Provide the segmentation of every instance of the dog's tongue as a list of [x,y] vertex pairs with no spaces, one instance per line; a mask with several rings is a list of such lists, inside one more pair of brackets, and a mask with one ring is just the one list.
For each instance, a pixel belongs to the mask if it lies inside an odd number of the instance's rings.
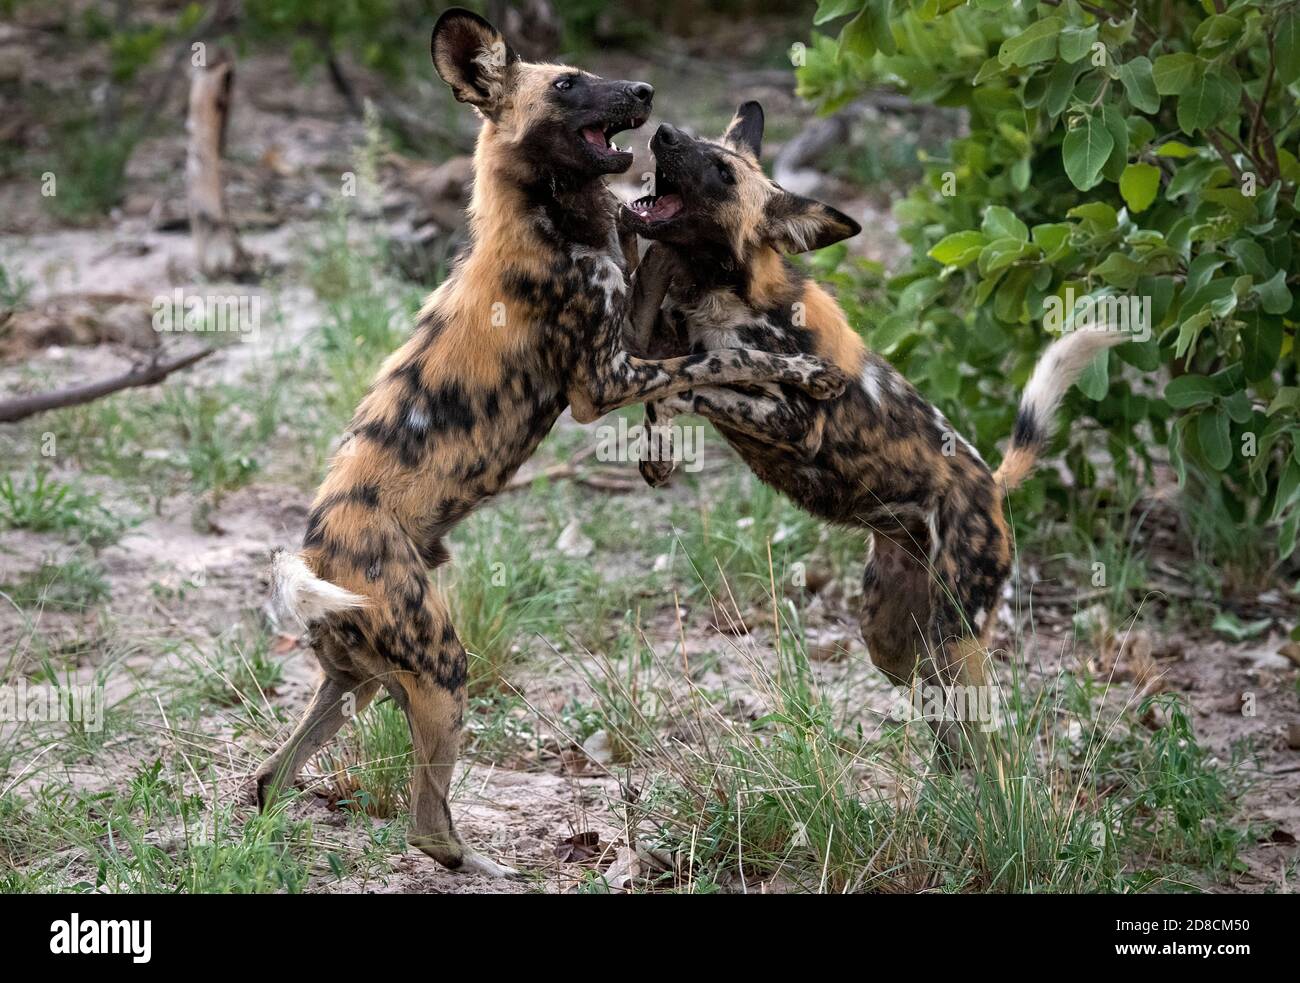
[[656,199],[651,207],[644,216],[653,221],[663,221],[673,217],[682,209],[683,205],[682,199],[677,194],[666,194]]
[[607,149],[608,145],[603,130],[597,127],[587,127],[582,130],[582,135],[587,142],[600,149]]

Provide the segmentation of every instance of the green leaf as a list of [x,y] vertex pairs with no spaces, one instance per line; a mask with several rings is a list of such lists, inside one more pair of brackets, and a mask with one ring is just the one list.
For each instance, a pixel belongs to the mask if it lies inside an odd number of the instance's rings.
[[1187,134],[1210,128],[1220,119],[1231,104],[1229,86],[1221,76],[1205,72],[1178,96],[1177,117],[1180,129]]
[[1135,147],[1144,147],[1153,141],[1156,135],[1155,128],[1150,121],[1140,115],[1129,113],[1126,122],[1129,135],[1129,145]]
[[1199,48],[1213,50],[1233,40],[1242,32],[1242,22],[1238,18],[1229,14],[1216,14],[1203,21],[1194,32],[1193,39]]
[[1028,188],[1032,175],[1030,159],[1026,157],[1018,160],[1011,167],[1010,174],[1013,187],[1018,191],[1022,192]]
[[1288,85],[1300,78],[1300,9],[1293,5],[1286,9],[1276,21],[1274,35],[1274,50],[1277,76],[1282,85]]
[[1296,549],[1298,534],[1300,530],[1300,509],[1290,515],[1281,525],[1279,529],[1278,550],[1278,561],[1286,561]]
[[1229,611],[1223,611],[1218,613],[1211,626],[1213,630],[1222,634],[1234,641],[1241,642],[1260,635],[1272,625],[1273,617],[1268,617],[1247,623],[1242,622],[1235,614]]
[[1197,438],[1207,463],[1217,471],[1223,471],[1231,463],[1232,451],[1229,416],[1223,408],[1212,408],[1202,411],[1197,418]]
[[1117,355],[1124,361],[1145,372],[1153,372],[1158,370],[1162,363],[1158,339],[1153,336],[1143,341],[1136,341],[1117,347]]
[[1102,352],[1093,359],[1081,374],[1077,384],[1081,391],[1092,400],[1102,400],[1106,395],[1109,388],[1109,375],[1108,370],[1109,350]]
[[1024,302],[1024,298],[1035,271],[1026,267],[1017,267],[1008,272],[994,299],[994,315],[1004,323],[1024,323],[1028,320]]
[[1078,78],[1089,67],[1085,61],[1073,64],[1059,60],[1049,72],[1042,106],[1052,118],[1058,117],[1065,109],[1073,95]]
[[1300,464],[1293,459],[1289,462],[1279,481],[1270,521],[1276,521],[1282,514],[1300,495]]
[[1048,223],[1035,226],[1032,231],[1032,242],[1040,248],[1047,262],[1053,262],[1062,257],[1068,248],[1068,242],[1071,226],[1067,223]]
[[[1229,243],[1228,250],[1233,256],[1242,270],[1261,282],[1261,290],[1264,281],[1268,281],[1273,274],[1273,270],[1262,247],[1255,240],[1239,239]],[[1271,313],[1285,313],[1284,310]],[[1288,292],[1288,308],[1290,304]]]
[[886,56],[894,56],[899,52],[891,30],[890,22],[894,0],[868,0],[868,9],[873,10],[874,35],[878,49]]
[[1200,60],[1190,53],[1180,53],[1160,55],[1153,64],[1153,80],[1157,93],[1163,96],[1172,95],[1179,95],[1189,88],[1202,70]]
[[1005,68],[995,56],[985,60],[976,74],[971,84],[977,86],[981,85],[985,82],[1004,74]]
[[1125,289],[1131,288],[1142,274],[1142,267],[1132,259],[1122,253],[1117,252],[1110,255],[1092,271],[1109,284]]
[[1154,165],[1142,163],[1128,164],[1119,181],[1120,193],[1131,211],[1137,214],[1145,211],[1155,200],[1159,190],[1161,169]]
[[870,333],[870,341],[873,349],[887,355],[897,346],[909,338],[919,333],[918,319],[908,314],[893,314],[883,319]]
[[1251,421],[1255,413],[1250,399],[1243,390],[1238,390],[1223,400],[1223,404],[1233,422],[1242,425]]
[[1069,63],[1079,62],[1090,51],[1098,36],[1098,26],[1094,24],[1088,27],[1067,26],[1060,32],[1059,43],[1060,58]]
[[1256,382],[1272,375],[1280,357],[1284,331],[1282,319],[1260,311],[1253,311],[1244,316],[1245,325],[1241,332],[1243,350],[1242,363],[1247,381]]
[[1128,129],[1123,116],[1116,104],[1107,103],[1102,108],[1103,122],[1113,141],[1113,147],[1103,167],[1103,176],[1108,180],[1118,182],[1126,165],[1128,156]]
[[986,209],[981,227],[982,232],[990,239],[1009,237],[1024,242],[1029,242],[1029,231],[1026,225],[1008,208],[998,205],[991,205]]
[[975,230],[966,230],[945,236],[926,254],[931,258],[947,266],[964,266],[976,260],[988,240],[983,233]]
[[1099,182],[1101,170],[1115,145],[1114,140],[1102,120],[1095,113],[1084,117],[1082,122],[1067,133],[1062,145],[1064,168],[1072,183],[1080,190],[1089,190]]
[[1048,60],[1057,54],[1058,38],[1065,22],[1061,17],[1053,15],[1036,21],[1020,34],[1003,42],[999,49],[998,56],[1001,63],[1006,66],[1013,65],[1023,67]]
[[1256,290],[1263,310],[1269,314],[1280,315],[1285,314],[1291,309],[1293,301],[1292,295],[1286,284],[1286,270],[1280,269],[1269,279],[1257,286]]
[[1300,411],[1300,386],[1285,386],[1280,388],[1267,410],[1266,415],[1270,417],[1283,410]]
[[846,15],[858,10],[862,5],[862,0],[819,0],[817,10],[813,18],[814,25],[819,25]]
[[1164,399],[1175,409],[1184,409],[1212,402],[1218,395],[1217,389],[1212,381],[1206,376],[1195,374],[1187,374],[1173,379],[1165,386]]
[[986,276],[1006,268],[1027,253],[1030,249],[1026,242],[1010,237],[1003,237],[994,240],[984,247],[979,256],[979,274]]
[[1207,176],[1217,168],[1222,166],[1219,162],[1201,159],[1194,159],[1180,166],[1166,187],[1165,197],[1172,201],[1192,191],[1199,190],[1205,183]]
[[889,13],[893,0],[866,0],[865,4],[857,15],[842,29],[839,39],[840,47],[864,59],[871,59],[878,50],[885,55],[897,54],[897,49],[889,24]]
[[869,1],[841,30],[838,40],[840,53],[850,53],[869,61],[877,52],[878,46],[874,31],[874,21],[871,13],[872,9]]
[[936,397],[950,400],[955,399],[960,390],[961,378],[959,368],[961,359],[952,353],[945,353],[942,357],[936,358],[931,363],[929,373],[933,391]]
[[1089,202],[1070,209],[1067,213],[1067,217],[1080,218],[1098,231],[1104,232],[1113,230],[1117,227],[1118,219],[1118,214],[1114,208],[1103,202]]
[[1195,149],[1177,140],[1171,140],[1162,144],[1157,148],[1155,152],[1157,156],[1161,157],[1181,159],[1197,155]]
[[1145,113],[1156,113],[1160,106],[1160,96],[1154,83],[1152,63],[1146,56],[1137,56],[1119,67],[1120,79],[1130,103],[1136,108]]

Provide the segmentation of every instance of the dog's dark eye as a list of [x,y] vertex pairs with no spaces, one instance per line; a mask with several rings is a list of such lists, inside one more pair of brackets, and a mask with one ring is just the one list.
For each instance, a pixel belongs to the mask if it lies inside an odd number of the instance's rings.
[[722,182],[729,185],[734,184],[734,176],[728,166],[720,162],[716,164],[718,176]]
[[565,78],[561,78],[554,81],[554,86],[557,90],[564,91],[569,89],[572,87],[572,83],[571,79]]

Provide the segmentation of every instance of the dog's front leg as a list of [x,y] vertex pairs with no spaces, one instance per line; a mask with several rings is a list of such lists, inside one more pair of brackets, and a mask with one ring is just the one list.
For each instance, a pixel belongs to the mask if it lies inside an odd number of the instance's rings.
[[674,470],[672,435],[674,412],[670,405],[670,400],[675,404],[689,398],[689,392],[661,401],[646,402],[642,431],[642,443],[639,449],[638,468],[645,482],[652,487],[659,487],[666,483]]
[[646,440],[638,463],[643,479],[654,488],[667,482],[674,468],[672,441],[674,416],[684,414],[697,414],[726,429],[740,433],[789,455],[795,463],[807,462],[817,455],[822,443],[826,418],[825,405],[801,394],[788,397],[774,386],[767,386],[768,395],[750,394],[727,388],[706,387],[681,393],[647,405],[645,427]]
[[[591,349],[580,356],[567,393],[574,419],[581,423],[588,423],[620,407],[676,394],[696,386],[782,382],[802,388],[816,399],[829,399],[842,393],[849,383],[848,377],[834,366],[809,355],[782,355],[746,349],[723,349],[671,359],[653,360],[634,356],[623,347],[623,338],[629,307],[624,293],[612,305],[611,316],[594,335]],[[667,292],[671,264],[653,262],[654,251],[647,251],[634,279],[633,292],[644,290],[637,302],[658,306]]]
[[705,387],[674,398],[679,401],[690,398],[690,410],[716,424],[738,432],[782,451],[798,461],[805,462],[816,456],[822,444],[826,418],[826,403],[815,401],[800,393],[787,395],[774,386],[765,386],[766,394],[751,394],[727,388]]

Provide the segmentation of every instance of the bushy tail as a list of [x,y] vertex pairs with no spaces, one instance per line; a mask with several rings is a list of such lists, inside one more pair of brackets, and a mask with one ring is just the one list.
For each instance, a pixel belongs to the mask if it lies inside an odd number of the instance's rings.
[[316,576],[307,566],[300,556],[277,548],[272,555],[270,611],[280,624],[296,624],[304,627],[334,612],[363,607],[367,602],[366,598]]
[[1127,334],[1117,331],[1095,330],[1075,330],[1052,343],[1037,363],[1021,400],[1008,452],[993,476],[999,487],[1016,488],[1032,471],[1039,456],[1050,441],[1056,412],[1065,394],[1078,379],[1095,356],[1103,350],[1130,340]]

